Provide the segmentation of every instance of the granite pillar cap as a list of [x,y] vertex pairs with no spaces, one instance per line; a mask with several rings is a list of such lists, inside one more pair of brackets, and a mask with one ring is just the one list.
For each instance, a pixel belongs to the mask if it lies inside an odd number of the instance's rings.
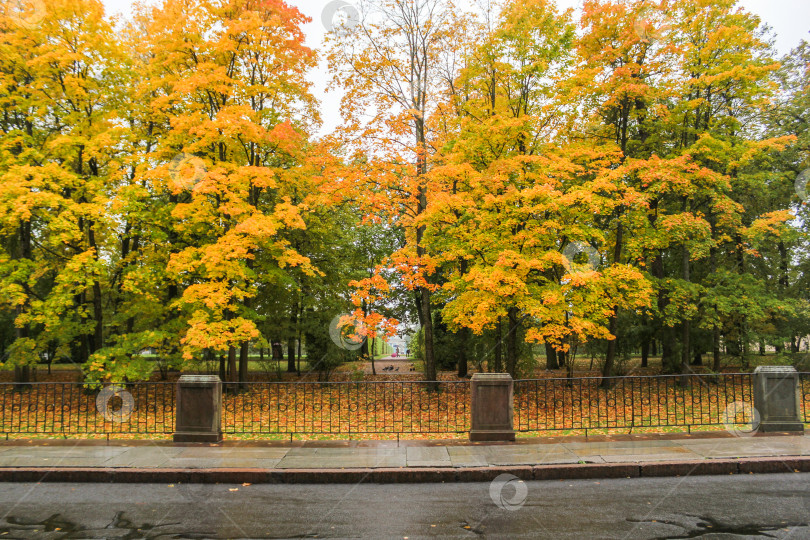
[[506,373],[475,373],[472,377],[471,381],[511,381],[513,380],[510,374]]

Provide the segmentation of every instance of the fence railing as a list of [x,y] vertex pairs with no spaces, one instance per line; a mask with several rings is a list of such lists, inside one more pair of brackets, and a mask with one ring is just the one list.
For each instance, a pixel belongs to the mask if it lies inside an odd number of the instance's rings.
[[[329,435],[398,434],[456,434],[470,431],[471,418],[469,381],[418,382],[414,381],[357,382],[313,382],[223,383],[222,433],[230,434],[324,434]],[[683,385],[683,376],[630,376],[605,379],[599,377],[520,380],[514,381],[514,429],[521,432],[580,431],[598,429],[677,428],[750,423],[753,401],[752,374],[687,375],[689,385]],[[82,383],[0,383],[0,435],[70,434],[170,434],[175,430],[176,390],[175,383],[145,382],[125,385],[119,396],[107,385],[101,393],[87,389]],[[800,373],[800,412],[804,423],[810,423],[810,373]]]
[[605,378],[597,377],[589,378],[525,380],[515,380],[515,430],[521,431],[586,430],[590,429],[682,427],[749,423],[751,408],[740,405],[753,403],[751,374],[720,374],[716,375],[688,375],[688,384],[683,386],[684,376],[630,376]]
[[81,383],[34,382],[25,384],[0,383],[0,433],[7,434],[164,434],[173,432],[175,425],[175,383],[143,382],[130,384],[120,387],[127,392],[117,392],[108,384],[100,391],[89,389]]
[[462,433],[469,431],[470,420],[469,407],[470,396],[469,383],[465,381],[441,382],[434,384],[410,381],[334,382],[312,383],[295,382],[247,383],[239,393],[235,383],[223,383],[223,408],[222,433],[340,434],[389,433],[395,434]]

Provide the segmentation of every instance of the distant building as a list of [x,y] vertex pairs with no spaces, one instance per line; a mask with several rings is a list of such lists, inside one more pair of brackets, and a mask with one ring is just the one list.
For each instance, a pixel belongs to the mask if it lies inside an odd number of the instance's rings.
[[403,338],[399,336],[395,336],[388,339],[387,343],[395,352],[398,351],[398,356],[404,355],[406,350],[408,347],[408,342]]

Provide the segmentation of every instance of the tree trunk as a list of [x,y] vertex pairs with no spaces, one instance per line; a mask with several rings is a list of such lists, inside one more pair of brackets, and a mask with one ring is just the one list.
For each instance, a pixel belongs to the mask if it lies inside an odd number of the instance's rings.
[[[234,383],[238,381],[236,348],[234,346],[230,346],[228,350],[228,367],[227,380],[232,383]],[[230,390],[235,391],[236,387],[230,384]]]
[[645,335],[642,341],[641,346],[641,368],[648,368],[648,362],[651,340],[649,335]]
[[[103,334],[103,310],[101,288],[100,280],[95,278],[92,285],[93,297],[94,331],[90,353],[95,352],[104,347]],[[88,222],[88,242],[90,247],[94,250],[95,254],[94,258],[98,261],[100,257],[99,250],[96,244],[95,238],[94,223],[91,221]]]
[[[615,338],[608,341],[606,357],[602,375],[609,378],[613,373],[616,353],[616,343],[618,324],[618,305],[614,305],[612,314],[609,319],[608,326],[608,330]],[[616,264],[620,262],[622,249],[623,237],[623,227],[620,220],[617,225],[613,262]],[[604,388],[609,387],[609,382],[606,378],[601,385]]]
[[712,348],[713,362],[712,369],[715,373],[720,371],[720,329],[716,324],[713,329],[712,344]]
[[301,370],[302,348],[302,328],[299,331],[299,336],[297,350],[297,375],[300,376],[301,374]]
[[574,345],[567,353],[567,360],[565,363],[567,376],[569,379],[573,379],[576,357],[578,345]]
[[749,367],[748,353],[749,351],[749,341],[747,329],[745,323],[741,323],[742,339],[740,345],[741,362],[743,369],[747,370]]
[[556,351],[553,346],[549,342],[545,342],[546,364],[546,370],[554,370],[559,369],[558,361],[557,360]]
[[246,384],[248,376],[249,366],[249,343],[245,341],[240,344],[239,359],[239,372],[238,376],[239,382],[239,388],[242,389],[246,388]]
[[[685,376],[681,378],[681,384],[686,385],[689,381],[687,375],[690,371],[689,366],[691,347],[690,338],[691,340],[691,320],[685,319],[682,326],[682,340],[681,363],[681,374]],[[690,283],[690,274],[689,251],[685,244],[682,249],[682,269],[684,282]]]
[[[80,363],[84,364],[84,363],[88,362],[92,350],[90,342],[90,338],[88,334],[84,332],[80,336]],[[78,305],[82,308],[84,308],[86,301],[86,292],[82,291],[79,296],[80,300]],[[82,318],[82,322],[84,322],[85,318]]]
[[420,287],[419,291],[420,295],[420,302],[421,322],[423,330],[424,340],[424,345],[423,349],[425,365],[425,375],[427,381],[436,381],[437,375],[436,365],[433,342],[433,333],[432,318],[430,306],[430,291],[424,287]]
[[[296,357],[294,351],[294,339],[289,339],[288,342],[287,369],[288,373],[296,372]],[[291,328],[297,328],[298,324],[298,308],[297,304],[292,306],[292,314],[290,318]]]
[[[780,256],[780,275],[779,279],[780,297],[783,299],[787,299],[788,294],[789,278],[788,255],[786,246],[783,240],[780,240],[778,244],[778,248]],[[784,342],[780,339],[776,346],[776,354],[782,353],[784,346]]]
[[[616,337],[608,342],[606,358],[604,367],[602,373],[603,380],[600,385],[603,388],[610,388],[610,383],[607,377],[611,377],[613,373],[613,367],[615,362],[616,346]],[[611,335],[616,336],[617,334],[618,320],[615,313],[609,319],[608,331]],[[613,309],[619,309],[616,305]]]
[[365,338],[361,345],[361,359],[368,361],[373,357],[373,351],[371,347],[371,340]]
[[[720,326],[716,321],[712,328],[712,370],[715,372],[719,372],[720,368]],[[716,254],[717,248],[713,246],[710,249],[710,267],[713,274],[717,273],[717,258]],[[714,237],[714,220],[710,219],[712,234]],[[717,311],[718,307],[716,303],[713,305],[715,312],[715,317],[717,317]]]
[[[28,260],[32,259],[31,230],[31,220],[26,220],[21,223],[19,229],[19,259]],[[31,382],[31,370],[28,364],[23,366],[15,366],[14,371],[14,383],[27,383]],[[14,325],[16,339],[24,339],[30,337],[30,328],[27,323],[21,326]],[[30,303],[27,297],[23,305],[18,305],[15,309],[16,318],[20,317]]]
[[287,343],[287,370],[289,373],[291,365],[295,369],[296,351],[295,337],[289,337]]
[[517,339],[518,319],[517,315],[518,311],[516,307],[510,307],[507,312],[509,328],[507,338],[507,371],[514,379],[516,376],[517,354]]
[[374,348],[376,342],[376,338],[372,338],[371,347],[371,352],[369,356],[371,364],[372,370],[372,375],[376,375],[375,355],[375,351]]
[[[665,373],[674,373],[676,369],[675,351],[673,346],[674,340],[674,328],[663,323],[663,321],[659,321],[660,326],[659,331],[660,335],[655,344],[656,348],[655,355],[657,356],[658,341],[660,341],[660,346],[662,370]],[[669,302],[669,300],[663,287],[662,281],[664,277],[664,270],[662,254],[658,252],[653,262],[652,273],[655,278],[659,281],[660,286],[657,297],[657,303],[658,313],[663,314]]]
[[31,372],[29,364],[24,366],[14,366],[14,382],[19,384],[30,383],[31,381]]
[[[468,360],[467,349],[469,342],[470,330],[465,327],[460,330],[458,337],[459,337],[459,348],[460,350],[458,362],[458,377],[460,378],[467,377],[468,373]],[[462,276],[467,273],[467,260],[462,258],[459,264],[459,271]]]
[[[427,189],[425,183],[425,176],[427,172],[427,151],[425,127],[425,114],[428,95],[426,87],[421,86],[427,82],[420,79],[416,86],[411,88],[413,103],[419,103],[417,111],[412,115],[414,132],[414,138],[416,153],[416,175],[418,184],[416,192],[416,218],[427,210]],[[437,376],[431,308],[431,291],[426,287],[418,286],[420,323],[423,329],[424,345],[423,349],[426,381],[435,381]],[[425,224],[421,224],[416,227],[415,243],[416,251],[420,266],[424,268],[423,258],[428,254],[423,242]],[[411,57],[411,68],[416,68],[418,53]],[[428,58],[422,56],[422,61],[428,62]],[[418,66],[417,71],[421,72],[422,66]],[[424,275],[424,280],[429,277]]]
[[303,340],[303,329],[301,323],[303,317],[304,311],[304,307],[303,302],[300,302],[299,310],[296,324],[298,333],[297,344],[297,374],[300,378],[301,372],[302,342]]
[[503,372],[502,351],[502,321],[501,317],[498,317],[495,327],[494,361],[494,372],[499,373]]
[[272,362],[276,364],[278,370],[280,371],[280,365],[283,360],[283,349],[280,342],[275,341],[271,341],[271,354]]
[[[748,367],[748,360],[747,355],[749,343],[749,338],[747,330],[747,325],[744,318],[739,320],[737,325],[740,339],[740,356],[742,367],[746,370]],[[738,272],[742,275],[746,273],[746,268],[744,254],[742,246],[744,245],[742,238],[738,233],[735,237],[736,249],[735,249],[738,267]]]
[[458,373],[458,377],[461,378],[467,377],[468,373],[468,362],[467,349],[469,341],[469,334],[470,330],[467,328],[462,328],[459,333],[459,346]]
[[675,337],[675,328],[666,325],[662,327],[661,351],[662,367],[664,373],[674,373],[676,369],[677,361],[675,357],[675,349],[673,345]]

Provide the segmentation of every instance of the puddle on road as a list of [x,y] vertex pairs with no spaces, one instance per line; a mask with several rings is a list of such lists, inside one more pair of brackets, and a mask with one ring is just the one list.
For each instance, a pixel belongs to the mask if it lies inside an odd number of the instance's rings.
[[[124,511],[118,511],[108,524],[102,527],[89,527],[74,522],[57,513],[42,520],[38,520],[15,516],[8,516],[0,521],[0,540],[26,538],[87,539],[91,538],[156,539],[186,539],[221,538],[217,532],[199,530],[183,531],[184,526],[181,522],[166,523],[157,525],[146,522],[139,524],[127,518]],[[656,540],[683,539],[699,538],[710,535],[729,534],[751,537],[775,538],[780,530],[787,533],[794,532],[796,528],[810,527],[809,522],[782,522],[771,524],[748,524],[732,525],[707,516],[680,514],[681,518],[659,519],[642,519],[626,518],[627,522],[638,524],[663,524],[679,528],[683,532],[651,537]],[[460,525],[466,532],[481,536],[486,534],[485,527],[480,523],[470,523],[463,520]],[[319,538],[318,534],[303,534],[305,535],[284,536],[283,538]],[[257,536],[252,538],[270,540],[283,537],[267,536]]]
[[170,532],[168,528],[180,526],[180,523],[170,523],[155,525],[147,522],[139,525],[126,518],[124,511],[116,512],[112,520],[105,526],[100,528],[86,527],[69,520],[58,513],[40,521],[14,516],[7,516],[0,523],[0,539],[40,537],[61,538],[104,538],[111,537],[126,539],[154,539],[158,538],[187,539],[195,539],[210,538],[214,535],[209,532]]
[[[223,536],[210,531],[183,531],[184,524],[177,522],[154,525],[147,522],[139,525],[127,518],[124,511],[119,511],[107,525],[99,528],[84,526],[74,522],[57,513],[39,521],[15,516],[8,516],[4,519],[0,519],[0,540],[30,538],[76,539],[106,538],[137,539],[166,539],[189,540],[219,538],[230,538],[234,535]],[[299,539],[318,538],[318,534],[301,534],[281,537],[269,536],[238,536],[250,540],[277,540],[283,538]]]
[[808,522],[783,522],[765,525],[753,524],[731,525],[710,517],[684,514],[684,520],[660,519],[640,519],[626,518],[629,523],[652,523],[669,525],[681,528],[684,532],[679,535],[669,535],[654,537],[654,540],[686,539],[699,538],[707,535],[730,534],[745,536],[758,536],[770,538],[776,537],[772,533],[779,531],[790,532],[792,528],[805,527],[810,526]]

